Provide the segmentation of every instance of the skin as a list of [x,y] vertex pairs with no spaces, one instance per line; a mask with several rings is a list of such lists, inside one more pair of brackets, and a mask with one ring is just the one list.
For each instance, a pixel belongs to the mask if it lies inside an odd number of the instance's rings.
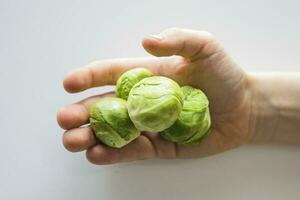
[[189,146],[176,144],[163,139],[156,133],[143,132],[137,139],[121,149],[115,149],[99,144],[89,127],[79,127],[88,123],[88,112],[91,104],[104,96],[113,94],[109,94],[94,96],[64,107],[58,111],[57,120],[59,125],[66,130],[63,136],[63,145],[71,152],[86,151],[86,157],[93,164],[109,164],[132,161],[142,159],[162,158],[166,159],[183,158],[197,158],[223,152],[247,143],[289,143],[300,144],[299,128],[300,116],[300,108],[299,104],[300,94],[300,74],[293,75],[291,80],[291,75],[279,76],[250,74],[243,71],[230,57],[223,48],[211,34],[205,31],[197,31],[173,28],[164,31],[158,35],[145,37],[142,42],[144,48],[151,54],[158,57],[102,60],[94,62],[71,72],[64,79],[64,88],[71,93],[77,93],[93,87],[115,84],[121,74],[130,69],[141,66],[146,67],[156,75],[166,76],[175,80],[181,85],[189,85],[199,88],[204,91],[210,102],[210,108],[212,123],[212,132],[201,144]]

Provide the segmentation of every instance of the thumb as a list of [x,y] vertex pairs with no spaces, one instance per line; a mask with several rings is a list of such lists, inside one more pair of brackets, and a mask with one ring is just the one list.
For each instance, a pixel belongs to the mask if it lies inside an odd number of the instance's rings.
[[209,56],[217,52],[220,48],[213,36],[209,33],[205,31],[197,31],[185,29],[169,28],[157,35],[148,36],[143,39],[142,44],[145,50],[151,54],[157,56],[167,56],[178,55],[193,60],[200,58]]

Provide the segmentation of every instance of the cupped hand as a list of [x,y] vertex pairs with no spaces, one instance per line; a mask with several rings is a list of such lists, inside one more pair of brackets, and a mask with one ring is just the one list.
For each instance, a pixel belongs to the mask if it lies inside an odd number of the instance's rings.
[[252,119],[251,108],[251,93],[249,89],[248,76],[229,56],[213,36],[205,31],[197,31],[174,28],[170,28],[157,35],[149,36],[144,38],[142,43],[145,50],[157,57],[103,60],[94,62],[84,67],[76,69],[67,75],[63,81],[65,90],[71,93],[80,92],[90,88],[115,84],[119,76],[127,70],[137,67],[146,67],[156,75],[166,76],[175,80],[181,85],[189,85],[199,88],[205,92],[210,102],[210,109],[212,121],[212,130],[209,136],[198,145],[180,145],[165,140],[157,133],[144,132],[135,140],[121,149],[110,148],[100,143],[94,136],[89,126],[85,126],[88,122],[90,105],[106,95],[114,95],[109,94],[94,96],[64,107],[60,109],[57,115],[58,124],[66,130],[63,136],[63,143],[66,149],[73,152],[86,151],[86,156],[89,161],[95,164],[109,164],[143,159],[158,158],[170,159],[179,158],[196,158],[223,152],[248,142],[251,136],[251,123]]

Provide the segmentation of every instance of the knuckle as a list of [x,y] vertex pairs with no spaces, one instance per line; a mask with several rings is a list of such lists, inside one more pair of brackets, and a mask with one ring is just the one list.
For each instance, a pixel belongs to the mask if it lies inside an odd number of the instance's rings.
[[109,84],[113,84],[114,82],[115,79],[116,81],[116,75],[115,71],[116,71],[115,69],[119,67],[119,64],[115,62],[113,63],[111,63],[107,69],[108,81]]
[[92,67],[97,65],[91,65],[86,68],[87,77],[86,75],[86,80],[85,80],[87,84],[88,87],[92,87],[94,82],[95,82],[95,76],[94,67]]

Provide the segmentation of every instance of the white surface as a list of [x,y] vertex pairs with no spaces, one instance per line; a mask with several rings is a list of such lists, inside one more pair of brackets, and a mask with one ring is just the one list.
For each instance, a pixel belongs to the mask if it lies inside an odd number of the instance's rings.
[[261,1],[257,0],[241,1],[199,1],[163,1],[159,0],[143,1],[47,1],[29,0],[25,1],[1,0],[0,5],[0,111],[1,134],[0,147],[0,199],[21,199],[44,200],[57,199],[72,200],[79,199],[136,200],[171,199],[175,200],[188,199],[220,199],[224,200],[269,199],[299,199],[300,183],[300,147],[247,146],[215,156],[199,160],[151,161],[142,161],[111,166],[93,166],[86,161],[83,153],[73,154],[64,150],[61,143],[62,130],[56,124],[56,111],[61,106],[103,90],[98,88],[78,95],[68,95],[63,90],[61,81],[65,73],[76,67],[97,59],[119,57],[147,56],[141,47],[140,40],[144,35],[157,33],[165,28],[175,26],[196,29],[205,29],[214,33],[244,69],[254,71],[268,70],[273,71],[300,71],[300,26],[299,1],[286,0],[278,1]]

